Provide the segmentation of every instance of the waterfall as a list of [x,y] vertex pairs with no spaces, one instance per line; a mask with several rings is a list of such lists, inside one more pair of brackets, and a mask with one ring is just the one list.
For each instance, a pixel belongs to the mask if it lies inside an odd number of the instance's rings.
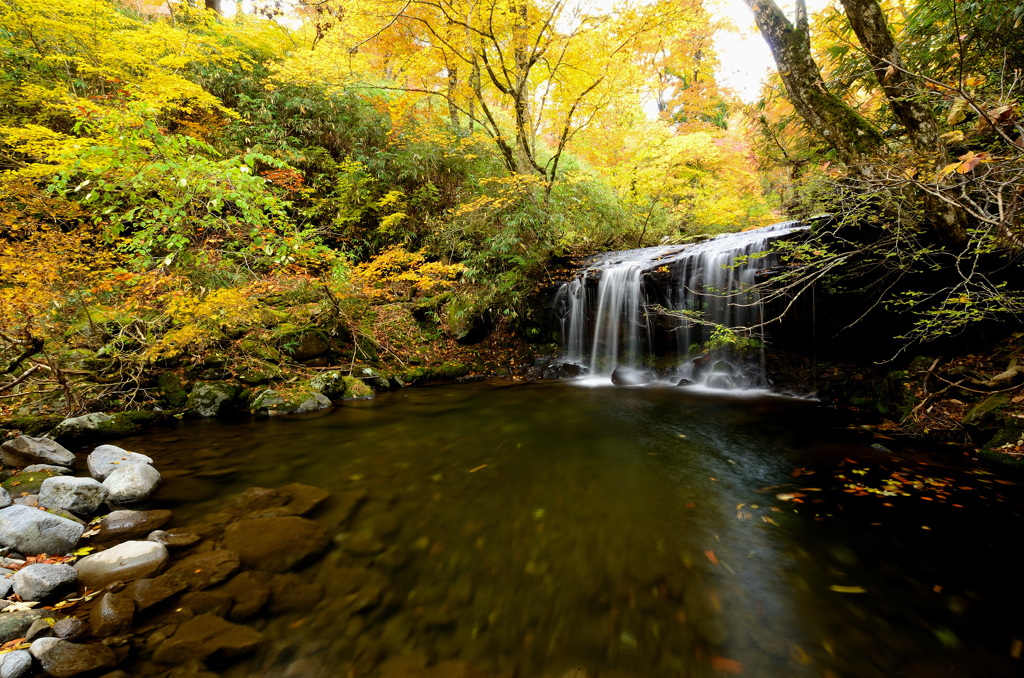
[[[752,289],[757,272],[778,264],[778,257],[770,251],[770,242],[807,227],[799,222],[785,222],[756,230],[727,234],[691,245],[651,247],[592,256],[574,278],[560,287],[556,301],[560,314],[565,361],[581,365],[592,374],[609,376],[620,366],[638,370],[653,369],[652,355],[676,357],[668,369],[662,364],[659,377],[693,379],[700,366],[685,358],[696,352],[705,363],[717,356],[703,350],[716,327],[747,328],[760,324],[761,307],[756,294]],[[722,386],[737,382],[756,385],[756,377],[736,377],[737,366],[731,362],[724,366],[717,363],[701,377],[702,383]]]

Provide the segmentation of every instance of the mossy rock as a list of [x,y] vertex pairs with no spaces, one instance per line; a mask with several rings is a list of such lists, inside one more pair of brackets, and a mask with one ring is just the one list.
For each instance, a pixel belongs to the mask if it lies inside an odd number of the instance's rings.
[[365,383],[361,379],[351,376],[347,376],[343,378],[346,387],[343,396],[343,400],[366,400],[375,398],[373,390]]
[[353,376],[357,377],[373,389],[379,391],[385,391],[390,390],[391,386],[390,380],[380,372],[370,367],[360,366],[353,369]]
[[330,343],[326,335],[321,330],[314,328],[298,328],[290,324],[283,324],[278,328],[277,339],[281,352],[286,356],[297,362],[301,362],[321,355],[330,350]]
[[113,438],[132,435],[140,432],[149,426],[170,421],[170,416],[163,412],[138,411],[109,414],[99,412],[63,420],[50,432],[50,436],[67,447],[90,444]]
[[1010,403],[1011,397],[1007,394],[994,394],[984,399],[969,409],[965,414],[961,423],[966,426],[973,426],[977,427],[986,425],[993,426],[997,425],[997,420],[1000,418],[1001,408]]
[[270,328],[278,326],[288,322],[290,316],[285,312],[270,308],[264,308],[260,310],[260,324],[265,328]]
[[180,376],[172,372],[166,372],[157,377],[157,385],[163,392],[160,398],[161,404],[172,409],[177,409],[183,407],[186,403],[188,396],[183,382]]
[[302,387],[283,389],[266,389],[259,392],[254,399],[250,409],[254,415],[277,416],[295,414],[304,414],[329,409],[332,405],[331,401],[326,396],[310,387]]
[[188,397],[187,407],[199,416],[205,418],[229,416],[239,411],[239,388],[224,382],[203,382],[195,385]]
[[49,478],[60,475],[51,471],[39,471],[28,473],[20,473],[12,476],[0,484],[12,497],[16,497],[26,494],[38,494],[43,481]]
[[1024,457],[1012,456],[1008,452],[1013,451],[1014,453],[1024,450],[1024,428],[1016,427],[1008,427],[999,430],[982,449],[978,455],[982,458],[994,462],[1007,469],[1013,471],[1015,475],[1019,474],[1024,475]]
[[63,421],[65,417],[58,415],[37,415],[33,416],[16,416],[0,421],[0,430],[15,431],[20,431],[22,434],[36,437],[51,430]]
[[319,392],[332,401],[347,400],[360,400],[371,399],[375,397],[373,391],[361,380],[353,376],[343,374],[339,371],[322,372],[311,380],[309,384],[311,388]]
[[434,381],[451,381],[467,375],[470,371],[468,367],[462,363],[452,362],[446,362],[439,366],[423,367],[419,367],[408,370],[404,373],[402,379],[406,382],[414,385]]
[[274,347],[262,341],[249,337],[239,341],[239,346],[241,350],[250,355],[269,362],[279,362],[282,357],[281,352]]
[[236,378],[241,382],[250,386],[254,386],[263,385],[282,378],[283,372],[278,366],[267,363],[256,366],[247,366],[243,368],[237,373]]
[[917,402],[914,392],[915,380],[907,371],[899,370],[889,372],[877,392],[876,408],[880,414],[898,420],[904,419],[913,409]]

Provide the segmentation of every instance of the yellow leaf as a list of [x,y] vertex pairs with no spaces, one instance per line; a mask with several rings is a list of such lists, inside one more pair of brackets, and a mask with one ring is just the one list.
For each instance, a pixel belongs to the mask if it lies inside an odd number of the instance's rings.
[[858,586],[851,586],[833,585],[829,587],[833,591],[841,593],[848,593],[853,594],[866,593],[866,589],[862,587]]

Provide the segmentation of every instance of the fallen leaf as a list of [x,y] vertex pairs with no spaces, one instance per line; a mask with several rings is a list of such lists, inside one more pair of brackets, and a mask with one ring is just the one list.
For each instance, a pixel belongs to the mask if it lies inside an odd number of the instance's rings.
[[841,593],[858,594],[862,593],[866,593],[866,589],[862,587],[858,586],[851,586],[833,585],[829,587],[833,591]]
[[705,550],[705,554],[708,559],[711,563],[719,566],[720,562],[712,549]]
[[710,658],[710,663],[713,669],[723,673],[727,673],[735,675],[739,675],[743,673],[743,666],[739,661],[716,656]]

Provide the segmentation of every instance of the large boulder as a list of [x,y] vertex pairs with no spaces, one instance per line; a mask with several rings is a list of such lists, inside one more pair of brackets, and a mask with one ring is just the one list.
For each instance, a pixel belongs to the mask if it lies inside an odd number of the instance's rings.
[[14,592],[24,601],[49,601],[74,589],[77,573],[73,567],[65,564],[52,564],[36,563],[27,566],[16,572],[12,577]]
[[223,382],[207,382],[196,384],[189,395],[187,403],[187,407],[194,411],[199,417],[208,418],[227,415],[234,412],[236,400],[238,396],[238,389],[230,384]]
[[332,407],[332,401],[322,394],[308,387],[302,387],[285,390],[265,389],[254,400],[251,407],[252,412],[257,415],[274,416],[314,412]]
[[40,663],[44,671],[55,678],[70,678],[77,675],[116,665],[116,656],[108,646],[101,644],[80,644],[52,638],[39,638],[30,645],[29,651]]
[[109,493],[108,489],[93,478],[71,477],[51,477],[43,481],[40,490],[38,502],[39,506],[66,511],[79,516],[89,516],[96,512],[106,499]]
[[136,503],[149,498],[155,493],[161,481],[161,475],[156,469],[149,465],[139,463],[120,468],[109,474],[102,484],[109,490],[108,501],[114,505]]
[[330,542],[325,527],[316,522],[296,516],[281,516],[238,521],[228,526],[224,533],[225,547],[238,553],[243,566],[269,572],[284,572],[310,561],[324,551]]
[[50,434],[56,439],[61,439],[71,441],[77,441],[101,435],[107,431],[114,423],[114,419],[110,414],[99,412],[66,419],[56,426]]
[[162,571],[166,565],[169,557],[167,549],[161,544],[149,541],[128,541],[110,549],[84,557],[78,561],[74,566],[78,573],[79,586],[95,590],[102,588],[115,581],[129,582],[134,580],[152,577]]
[[43,553],[54,555],[63,555],[73,550],[84,531],[84,526],[76,522],[32,507],[20,505],[13,505],[0,510],[0,544],[27,555],[37,555]]
[[102,483],[113,471],[135,464],[144,464],[151,465],[153,462],[152,458],[142,454],[131,452],[119,447],[107,444],[98,446],[87,458],[87,464],[91,476]]
[[70,451],[55,441],[47,438],[35,438],[27,436],[19,436],[0,445],[0,454],[4,466],[8,466],[20,469],[31,465],[42,464],[70,467],[74,465],[75,457]]
[[233,656],[254,650],[261,644],[263,637],[258,631],[242,625],[232,623],[213,615],[203,613],[183,623],[174,635],[163,643],[152,656],[155,662],[177,664],[196,659],[201,660],[212,655]]

